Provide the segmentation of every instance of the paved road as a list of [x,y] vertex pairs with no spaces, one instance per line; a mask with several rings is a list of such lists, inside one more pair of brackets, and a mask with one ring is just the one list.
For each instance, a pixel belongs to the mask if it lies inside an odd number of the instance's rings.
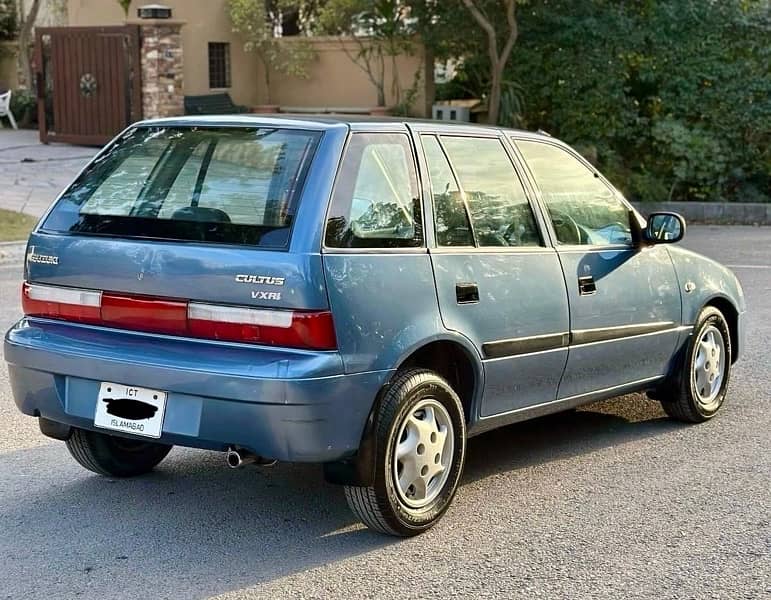
[[24,212],[36,217],[40,217],[60,191],[69,184],[93,155],[97,152],[98,148],[58,144],[43,145],[39,143],[38,132],[34,130],[11,130],[7,128],[0,131],[0,208]]
[[[670,423],[656,404],[637,394],[593,405],[574,414],[553,416],[499,430],[472,440],[462,487],[450,512],[436,528],[419,538],[402,541],[374,535],[357,524],[346,509],[341,489],[325,484],[317,467],[280,464],[272,469],[228,470],[217,453],[176,449],[153,475],[130,481],[104,479],[83,471],[69,458],[63,444],[41,438],[32,419],[18,415],[12,405],[6,374],[0,372],[0,598],[229,598],[447,598],[771,598],[771,395],[771,229],[692,227],[686,245],[737,266],[750,305],[748,353],[734,371],[727,405],[719,418],[697,427]],[[5,328],[17,317],[20,268],[0,266],[0,323]]]

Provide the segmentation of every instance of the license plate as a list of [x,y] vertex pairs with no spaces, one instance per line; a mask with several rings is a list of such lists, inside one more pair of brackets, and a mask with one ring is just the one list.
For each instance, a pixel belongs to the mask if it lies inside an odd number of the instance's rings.
[[100,387],[94,421],[96,427],[142,436],[157,438],[161,437],[167,397],[166,392],[139,387],[106,382],[102,382]]

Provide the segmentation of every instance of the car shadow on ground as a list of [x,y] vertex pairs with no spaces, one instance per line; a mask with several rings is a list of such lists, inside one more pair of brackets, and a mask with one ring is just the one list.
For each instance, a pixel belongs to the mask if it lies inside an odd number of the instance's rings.
[[613,447],[681,428],[682,424],[669,420],[658,403],[647,398],[641,394],[630,395],[594,403],[576,410],[563,412],[497,429],[469,440],[463,483],[467,484],[498,473],[522,469],[556,460],[587,454],[609,447]]
[[[6,508],[0,515],[0,571],[14,583],[15,596],[72,597],[78,593],[102,597],[205,597],[266,582],[400,542],[362,529],[347,509],[341,489],[324,483],[319,466],[280,464],[272,469],[250,468],[234,471],[224,467],[224,457],[217,453],[177,450],[153,474],[133,480],[115,480],[89,475],[71,461],[63,444],[54,443],[38,448],[0,455],[0,480],[5,481]],[[474,438],[469,443],[464,485],[499,473],[594,451],[666,432],[677,426],[663,419],[659,406],[637,395],[580,410],[515,425]],[[22,581],[35,586],[27,590],[18,589]]]

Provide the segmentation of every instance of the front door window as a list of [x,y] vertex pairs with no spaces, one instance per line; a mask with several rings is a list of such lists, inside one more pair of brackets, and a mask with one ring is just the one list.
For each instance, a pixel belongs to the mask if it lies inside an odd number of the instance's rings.
[[542,199],[548,211],[558,243],[568,245],[589,245],[593,246],[632,245],[629,209],[595,173],[569,152],[553,144],[531,141],[517,140],[516,143],[524,156],[541,192]]

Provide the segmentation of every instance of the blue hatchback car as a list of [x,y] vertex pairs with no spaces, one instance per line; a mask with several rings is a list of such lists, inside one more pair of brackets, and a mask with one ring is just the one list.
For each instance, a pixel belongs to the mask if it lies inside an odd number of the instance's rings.
[[416,535],[433,525],[447,511],[462,475],[467,438],[493,428],[628,392],[647,391],[675,419],[696,423],[713,417],[724,402],[731,365],[742,353],[745,304],[740,284],[728,268],[674,245],[686,233],[682,217],[666,212],[643,219],[610,183],[572,149],[549,136],[489,127],[391,120],[238,117],[152,120],[129,127],[95,157],[43,218],[29,239],[22,296],[25,316],[6,334],[5,349],[15,401],[22,412],[38,418],[42,433],[65,442],[73,457],[86,468],[106,476],[135,476],[153,469],[175,445],[224,451],[230,466],[279,460],[323,463],[327,480],[344,485],[350,509],[370,527],[392,535]]

